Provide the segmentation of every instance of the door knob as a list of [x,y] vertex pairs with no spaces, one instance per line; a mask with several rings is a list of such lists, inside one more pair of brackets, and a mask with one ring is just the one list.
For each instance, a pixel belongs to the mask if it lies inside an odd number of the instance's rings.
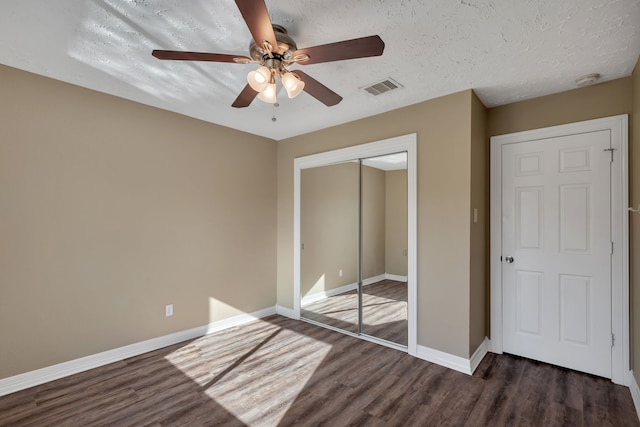
[[505,256],[505,261],[508,263],[512,263],[514,262],[514,258],[511,256],[507,256],[506,258]]

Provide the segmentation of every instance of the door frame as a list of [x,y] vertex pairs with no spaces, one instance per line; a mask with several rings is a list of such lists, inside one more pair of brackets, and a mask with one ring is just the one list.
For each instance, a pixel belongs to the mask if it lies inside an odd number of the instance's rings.
[[615,344],[612,348],[611,379],[613,383],[629,386],[629,293],[628,194],[628,115],[620,115],[609,117],[490,137],[490,278],[490,308],[491,351],[501,355],[503,351],[502,258],[502,145],[603,130],[610,130],[614,161],[611,164],[611,235],[614,249],[611,260],[612,296],[612,332],[615,336]]
[[[417,350],[417,150],[417,134],[413,133],[392,138],[301,157],[294,159],[294,284],[293,288],[294,298],[294,317],[300,320],[301,303],[300,299],[301,275],[301,257],[300,253],[301,245],[300,225],[301,183],[301,170],[326,165],[363,158],[380,156],[402,152],[407,152],[407,193],[408,237],[407,257],[408,261],[407,279],[408,297],[407,307],[408,327],[408,340],[407,353],[415,357]],[[383,340],[379,341],[366,336],[358,335],[363,339],[388,346]]]

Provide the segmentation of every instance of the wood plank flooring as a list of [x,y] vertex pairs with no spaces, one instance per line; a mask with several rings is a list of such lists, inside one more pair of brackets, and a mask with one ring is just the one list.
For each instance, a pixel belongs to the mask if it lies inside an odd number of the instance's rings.
[[640,426],[628,389],[613,384],[608,380],[507,355],[487,355],[472,377],[409,356],[402,352],[302,322],[271,315],[267,318],[45,384],[0,398],[0,426],[13,426],[348,426]]
[[[407,283],[390,280],[382,280],[382,281],[363,287],[363,333],[378,338],[406,346],[408,342],[407,299]],[[301,311],[301,315],[305,318],[354,333],[358,332],[358,304],[357,291],[354,290],[330,297],[306,306]]]

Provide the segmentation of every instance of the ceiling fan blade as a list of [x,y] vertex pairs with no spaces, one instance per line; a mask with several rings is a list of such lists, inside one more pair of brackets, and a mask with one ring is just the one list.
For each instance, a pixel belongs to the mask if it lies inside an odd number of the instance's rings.
[[303,90],[327,106],[332,106],[338,104],[343,98],[325,86],[302,71],[296,70],[292,72],[297,75],[305,84],[304,88]]
[[247,84],[245,87],[236,99],[232,105],[232,107],[241,108],[248,107],[256,96],[258,95],[258,92],[253,89]]
[[234,0],[243,17],[251,33],[254,40],[259,47],[263,47],[263,41],[267,41],[272,47],[275,52],[277,49],[277,42],[267,8],[264,0]]
[[236,59],[251,61],[250,58],[243,56],[223,54],[208,53],[179,51],[157,50],[153,50],[152,55],[157,58],[163,60],[172,60],[195,61],[224,62],[237,62]]
[[299,64],[304,65],[343,60],[368,57],[377,56],[382,55],[385,45],[381,38],[376,35],[372,36],[354,39],[307,48],[297,50],[294,54],[294,57],[301,54],[309,55],[309,59],[305,61],[300,61]]

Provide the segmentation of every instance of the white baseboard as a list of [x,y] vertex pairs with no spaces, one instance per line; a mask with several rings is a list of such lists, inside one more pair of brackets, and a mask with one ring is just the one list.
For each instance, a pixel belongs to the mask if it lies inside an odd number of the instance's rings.
[[469,359],[457,356],[427,347],[418,345],[417,348],[416,357],[469,375],[472,375],[479,364],[486,354],[489,346],[489,341],[487,337],[483,342]]
[[333,289],[316,293],[314,294],[304,296],[301,301],[301,306],[304,307],[308,305],[322,300],[327,298],[347,292],[357,289],[357,284],[353,283],[354,284],[349,284]]
[[210,333],[246,323],[277,313],[274,306],[251,313],[243,314],[197,327],[125,346],[61,363],[10,377],[0,379],[0,396],[2,396],[48,382],[99,367],[171,345],[203,336]]
[[362,283],[363,283],[363,286],[367,286],[381,281],[386,279],[386,274],[382,274],[380,275],[364,279]]
[[277,313],[275,305],[273,306],[250,313],[243,314],[210,323],[206,327],[206,333],[201,335],[208,334],[240,325],[272,315]]
[[470,369],[472,375],[480,363],[489,351],[491,346],[490,341],[486,336],[483,341],[473,354],[470,359]]
[[289,318],[298,320],[295,315],[295,314],[294,310],[284,306],[276,305],[275,309],[277,314],[284,316]]
[[630,370],[628,375],[629,375],[628,383],[632,398],[639,420],[640,420],[640,387],[639,387],[632,370]]
[[[301,301],[301,306],[303,307],[318,301],[337,295],[357,289],[357,283],[352,283],[331,290],[320,292],[310,295],[304,296]],[[384,280],[407,281],[407,276],[402,276],[385,273],[380,275],[368,278],[363,280],[363,286],[367,286]]]

